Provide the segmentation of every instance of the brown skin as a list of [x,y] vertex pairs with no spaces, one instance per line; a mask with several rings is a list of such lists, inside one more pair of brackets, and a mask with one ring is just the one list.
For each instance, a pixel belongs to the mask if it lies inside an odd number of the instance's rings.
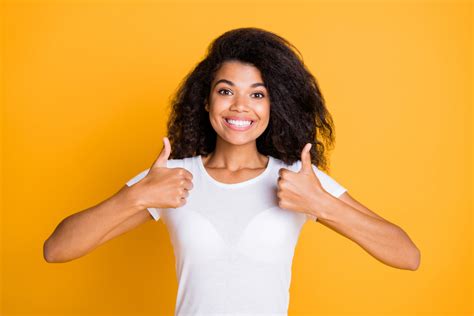
[[[257,152],[256,140],[265,130],[269,124],[270,112],[270,102],[268,92],[264,86],[250,87],[255,83],[263,83],[260,71],[252,65],[234,61],[229,61],[224,63],[216,73],[215,78],[211,84],[211,88],[206,109],[209,113],[210,122],[217,134],[216,146],[214,152],[203,158],[203,163],[210,174],[218,181],[225,183],[231,183],[240,182],[255,177],[265,169],[269,158]],[[226,126],[223,121],[225,116],[250,117],[254,122],[254,126],[247,131],[235,131]],[[214,84],[221,79],[226,79],[235,85],[224,82]]]
[[318,178],[313,170],[309,151],[311,147],[311,143],[307,143],[303,149],[301,156],[302,167],[298,172],[294,172],[285,168],[281,168],[279,171],[279,176],[277,184],[278,190],[277,192],[279,207],[297,212],[310,214],[310,212],[314,207],[314,203],[325,199],[327,193],[323,188]]
[[[95,206],[72,215],[62,221],[44,244],[44,257],[49,262],[65,262],[85,255],[101,244],[134,228],[152,219],[146,208],[150,207],[163,208],[174,208],[184,205],[192,187],[192,174],[184,168],[166,169],[166,162],[171,151],[169,141],[165,136],[163,150],[151,167],[147,176],[131,187],[124,186],[121,190],[108,199]],[[206,106],[210,121],[218,136],[215,151],[203,160],[206,170],[218,181],[225,183],[241,182],[255,177],[265,169],[269,159],[257,151],[256,140],[268,126],[270,114],[270,104],[268,94],[264,87],[251,87],[252,84],[262,82],[259,70],[251,65],[238,62],[227,62],[218,70],[209,95],[209,102]],[[292,211],[306,213],[317,216],[320,223],[357,243],[375,258],[388,265],[403,269],[416,270],[420,263],[420,251],[403,230],[398,226],[387,221],[345,192],[337,199],[324,190],[312,169],[309,151],[311,144],[306,144],[301,153],[302,168],[297,173],[281,167],[277,184],[279,206]],[[255,126],[245,132],[233,131],[224,124],[223,116],[248,117],[255,121]],[[226,79],[234,83],[220,83],[214,87],[214,83],[221,79]]]
[[159,156],[152,165],[147,175],[133,186],[136,190],[139,197],[139,203],[142,208],[175,208],[183,206],[186,202],[186,197],[189,196],[189,192],[193,187],[192,181],[193,177],[192,173],[184,168],[167,168],[166,164],[171,152],[171,147],[168,138],[163,137],[164,147]]
[[337,198],[333,196],[323,189],[312,168],[311,159],[309,151],[311,144],[306,144],[302,151],[301,158],[302,165],[299,171],[295,172],[282,168],[279,172],[280,177],[278,181],[278,194],[279,206],[289,210],[306,213],[316,216],[319,222],[351,240],[357,244],[382,263],[396,268],[410,270],[417,270],[420,264],[420,251],[402,228],[386,220],[358,202],[346,192]]
[[[206,169],[218,182],[233,183],[244,181],[255,177],[265,169],[268,159],[257,151],[256,140],[264,131],[268,125],[270,114],[270,104],[268,94],[264,87],[251,87],[253,83],[263,82],[259,70],[254,66],[236,61],[224,63],[218,71],[211,85],[209,102],[206,106],[211,124],[217,134],[216,150],[202,160]],[[317,216],[320,223],[355,242],[373,256],[387,265],[403,269],[416,270],[420,262],[420,251],[400,227],[384,219],[345,192],[338,199],[324,190],[318,178],[312,169],[310,154],[311,143],[307,143],[303,149],[301,155],[302,168],[297,173],[285,168],[279,169],[278,190],[277,194],[279,206],[292,211],[305,213]],[[257,125],[245,132],[233,131],[224,124],[223,119],[226,116],[248,117],[255,120]],[[225,83],[213,84],[222,79],[230,80],[234,84]]]
[[125,185],[116,193],[107,199],[92,207],[70,215],[62,220],[44,243],[43,250],[44,259],[51,263],[64,263],[82,257],[91,252],[102,244],[139,226],[153,219],[146,208],[152,207],[157,208],[175,208],[185,204],[188,191],[192,189],[192,174],[184,168],[166,168],[166,161],[169,157],[171,150],[169,141],[165,136],[164,146],[159,156],[152,165],[147,175],[138,182],[130,187]]

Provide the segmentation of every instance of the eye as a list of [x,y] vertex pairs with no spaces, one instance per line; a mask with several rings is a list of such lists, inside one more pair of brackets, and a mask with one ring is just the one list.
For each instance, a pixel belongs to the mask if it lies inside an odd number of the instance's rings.
[[264,94],[259,92],[255,92],[257,93],[254,93],[254,95],[260,95],[260,96],[256,98],[263,98],[264,96]]
[[229,95],[226,93],[222,94],[221,91],[227,92],[231,93],[231,91],[227,89],[222,89],[218,90],[218,93],[222,95]]

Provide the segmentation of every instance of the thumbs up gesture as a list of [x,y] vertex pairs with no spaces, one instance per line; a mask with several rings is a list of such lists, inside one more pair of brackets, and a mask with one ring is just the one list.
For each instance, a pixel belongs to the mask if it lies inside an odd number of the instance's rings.
[[304,147],[301,154],[301,161],[302,165],[299,172],[294,172],[285,168],[280,168],[279,172],[279,176],[277,184],[278,192],[277,190],[278,205],[282,208],[304,213],[310,214],[309,210],[321,205],[321,201],[325,198],[326,191],[322,187],[320,182],[312,168],[311,157],[310,155],[311,143],[307,143]]
[[164,146],[161,152],[150,168],[146,176],[136,184],[141,205],[145,208],[176,208],[184,205],[189,192],[193,187],[192,181],[193,177],[192,173],[184,168],[167,168],[167,163],[171,152],[171,148],[168,137],[163,137]]

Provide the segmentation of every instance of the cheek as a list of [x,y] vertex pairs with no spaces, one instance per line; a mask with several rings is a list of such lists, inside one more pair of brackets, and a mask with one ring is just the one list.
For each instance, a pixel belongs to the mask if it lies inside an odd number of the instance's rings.
[[219,117],[231,106],[231,102],[228,101],[230,100],[221,99],[219,100],[215,100],[210,107],[210,111],[209,113],[210,117],[211,117],[216,120],[219,120]]
[[220,122],[219,115],[214,112],[215,113],[210,113],[209,115],[209,119],[211,124],[214,128],[218,127],[220,124]]
[[209,112],[209,116],[208,116],[212,127],[216,130],[222,129],[223,125],[221,113],[224,111],[223,108],[214,106],[211,112]]
[[269,121],[270,115],[270,104],[268,103],[264,103],[266,104],[261,104],[256,108],[256,112],[260,119],[264,122],[265,122]]

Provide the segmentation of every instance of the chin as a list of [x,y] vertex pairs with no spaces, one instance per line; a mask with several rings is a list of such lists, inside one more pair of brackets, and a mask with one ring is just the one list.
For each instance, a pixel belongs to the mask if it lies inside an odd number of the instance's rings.
[[238,146],[243,145],[250,143],[256,142],[256,138],[252,138],[238,139],[230,137],[223,138],[221,137],[224,141],[230,144]]

